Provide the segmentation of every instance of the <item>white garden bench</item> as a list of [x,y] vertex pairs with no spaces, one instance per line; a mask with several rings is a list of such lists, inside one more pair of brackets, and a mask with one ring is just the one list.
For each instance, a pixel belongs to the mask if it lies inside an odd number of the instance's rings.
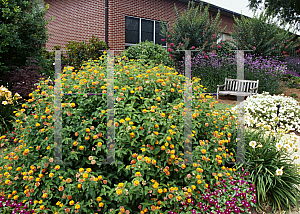
[[[226,95],[228,94],[236,96],[243,96],[243,97],[252,95],[257,94],[259,82],[259,80],[255,81],[250,80],[230,79],[225,78],[225,84],[221,85],[217,85],[217,100],[219,96],[220,95]],[[220,91],[220,87],[224,87],[222,91]]]

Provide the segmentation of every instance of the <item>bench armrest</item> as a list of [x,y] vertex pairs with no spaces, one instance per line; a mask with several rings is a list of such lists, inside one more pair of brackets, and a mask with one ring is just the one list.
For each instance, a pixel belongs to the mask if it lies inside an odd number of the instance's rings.
[[248,90],[252,91],[256,89],[258,89],[258,87],[255,87]]
[[218,89],[220,87],[223,87],[227,84],[222,84],[224,85],[217,85]]

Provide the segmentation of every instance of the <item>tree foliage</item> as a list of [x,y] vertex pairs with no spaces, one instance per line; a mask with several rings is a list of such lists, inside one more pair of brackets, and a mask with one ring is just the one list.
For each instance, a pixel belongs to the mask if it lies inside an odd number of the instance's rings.
[[234,30],[231,34],[233,38],[233,42],[239,50],[252,50],[251,54],[261,54],[264,56],[275,56],[282,57],[286,56],[291,53],[294,49],[296,47],[297,43],[293,40],[295,36],[291,33],[282,29],[277,25],[272,16],[267,16],[268,12],[264,12],[266,13],[254,14],[254,18],[246,18],[241,15],[241,19],[234,17],[235,23],[233,27]]
[[[258,9],[260,5],[264,5],[265,8],[269,8],[268,13],[268,15],[271,15],[273,11],[277,17],[286,22],[290,24],[295,24],[300,23],[300,7],[299,0],[263,0],[265,1],[259,0],[247,0],[250,2],[249,3],[248,7],[252,9]],[[300,26],[298,26],[299,30]]]
[[162,30],[162,35],[170,46],[168,50],[176,60],[181,60],[185,53],[174,51],[177,50],[191,50],[195,49],[204,51],[209,52],[213,50],[217,41],[220,37],[224,31],[226,27],[222,30],[220,26],[221,22],[220,17],[220,12],[218,12],[215,18],[209,15],[209,5],[204,8],[202,3],[195,7],[195,2],[189,2],[187,10],[179,14],[178,10],[176,6],[174,6],[176,17],[173,26],[168,26],[168,29],[165,25],[161,24]]
[[47,41],[48,37],[46,26],[48,22],[45,18],[47,7],[41,7],[41,1],[35,0],[1,0],[0,3],[0,67],[2,64],[2,71],[7,65],[22,66],[26,65],[26,57],[37,57],[41,51],[42,48]]

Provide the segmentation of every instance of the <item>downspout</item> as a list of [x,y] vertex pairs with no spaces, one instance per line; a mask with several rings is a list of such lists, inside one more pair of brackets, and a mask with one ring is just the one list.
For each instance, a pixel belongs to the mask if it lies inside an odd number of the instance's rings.
[[105,42],[108,46],[108,0],[105,0]]

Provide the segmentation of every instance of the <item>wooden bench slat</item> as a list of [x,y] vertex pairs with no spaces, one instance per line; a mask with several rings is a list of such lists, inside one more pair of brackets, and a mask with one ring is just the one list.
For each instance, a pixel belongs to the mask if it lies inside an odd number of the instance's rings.
[[[225,84],[221,85],[218,85],[217,94],[217,100],[219,94],[230,94],[238,96],[250,96],[254,94],[257,94],[258,90],[258,88],[259,80],[255,81],[251,80],[245,80],[233,79],[229,79],[225,78]],[[224,87],[224,91],[219,91],[219,87]],[[254,87],[255,89],[251,91]]]

